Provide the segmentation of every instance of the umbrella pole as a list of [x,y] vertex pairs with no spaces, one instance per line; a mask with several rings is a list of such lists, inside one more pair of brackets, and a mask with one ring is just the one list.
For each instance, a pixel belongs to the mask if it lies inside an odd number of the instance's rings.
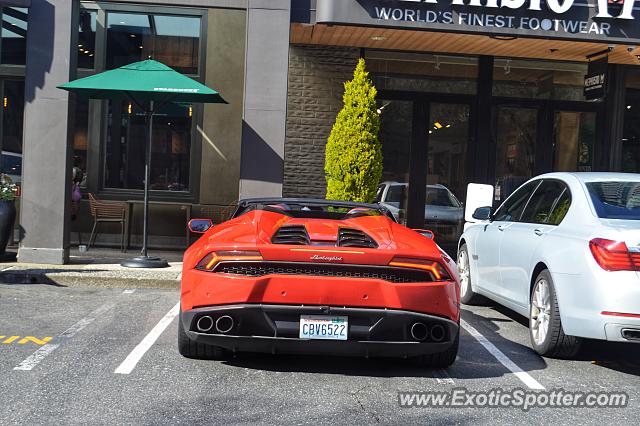
[[135,268],[161,268],[169,266],[167,261],[158,257],[152,257],[148,256],[148,224],[150,168],[153,134],[153,124],[154,102],[150,101],[149,109],[145,111],[146,123],[148,127],[147,132],[147,143],[145,149],[145,166],[144,189],[143,218],[143,238],[141,256],[121,262],[121,266]]
[[150,101],[150,110],[146,112],[146,120],[148,128],[148,137],[145,152],[145,169],[144,192],[143,215],[143,238],[141,254],[144,257],[148,257],[148,250],[147,246],[148,242],[148,214],[150,169],[153,128],[153,101]]

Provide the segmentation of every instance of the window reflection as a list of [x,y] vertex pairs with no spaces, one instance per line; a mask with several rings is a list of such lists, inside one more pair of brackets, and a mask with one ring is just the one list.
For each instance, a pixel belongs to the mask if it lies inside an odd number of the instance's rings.
[[89,110],[89,100],[83,97],[76,97],[74,117],[75,123],[75,129],[73,137],[73,181],[81,184],[79,185],[86,188],[88,148],[88,132]]
[[78,47],[78,68],[93,69],[95,66],[95,50],[96,24],[97,12],[84,9],[81,8],[79,22]]
[[550,61],[516,60],[507,58],[503,59],[496,58],[494,63],[493,80],[493,96],[502,97],[510,97],[536,99],[551,99],[581,101],[585,100],[583,91],[584,83],[584,76],[587,72],[587,64]]
[[[106,188],[133,189],[143,189],[144,179],[145,148],[147,139],[145,117],[143,112],[136,105],[126,102],[109,102],[109,110],[104,182]],[[150,190],[189,191],[189,185],[191,139],[192,107],[187,105],[168,104],[154,115],[153,141],[152,148]]]
[[495,193],[496,201],[502,202],[516,189],[523,183],[533,176],[534,170],[537,121],[538,110],[533,108],[497,107],[496,173],[496,188]]
[[3,82],[4,88],[2,103],[2,148],[1,172],[9,175],[14,182],[19,184],[21,182],[22,152],[22,136],[24,105],[24,82],[16,80],[6,80]]
[[108,13],[107,40],[107,69],[116,68],[137,61],[143,60],[151,57],[183,73],[190,74],[198,74],[199,53],[200,17],[123,13]]
[[28,8],[8,7],[2,7],[2,30],[1,34],[2,40],[0,60],[1,64],[21,65],[25,65],[26,61],[27,14]]

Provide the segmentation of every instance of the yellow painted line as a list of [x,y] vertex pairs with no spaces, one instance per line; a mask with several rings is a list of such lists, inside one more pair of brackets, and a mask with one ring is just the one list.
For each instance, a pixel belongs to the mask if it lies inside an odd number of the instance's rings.
[[[52,336],[48,336],[41,339],[34,336],[25,336],[22,338],[19,336],[14,335],[9,337],[1,343],[6,344],[10,344],[15,342],[15,343],[23,345],[29,342],[42,346],[52,340]],[[0,335],[0,340],[4,339],[7,336]]]
[[43,345],[49,342],[52,338],[51,336],[48,336],[42,339],[39,339],[33,336],[25,336],[24,338],[19,341],[18,340],[18,344],[24,344],[30,341],[31,342],[38,345]]

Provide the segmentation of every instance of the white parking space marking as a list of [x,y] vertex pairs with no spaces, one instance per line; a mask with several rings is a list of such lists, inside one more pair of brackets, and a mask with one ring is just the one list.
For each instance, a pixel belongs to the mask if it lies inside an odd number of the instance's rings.
[[23,371],[29,371],[39,364],[42,360],[66,341],[70,340],[74,336],[101,315],[114,307],[115,303],[106,303],[95,310],[59,335],[54,338],[53,341],[42,346],[31,355],[14,368],[14,370]]
[[461,319],[460,322],[463,328],[473,337],[490,353],[504,366],[520,379],[528,388],[535,390],[545,390],[545,387],[543,386],[531,376],[519,367],[509,358],[472,326],[465,321]]
[[151,347],[179,313],[180,303],[179,301],[156,325],[133,350],[114,372],[117,374],[130,374],[144,355]]
[[449,376],[448,372],[444,369],[438,369],[440,370],[435,370],[434,374],[438,384],[448,384],[452,385],[455,384],[454,380]]

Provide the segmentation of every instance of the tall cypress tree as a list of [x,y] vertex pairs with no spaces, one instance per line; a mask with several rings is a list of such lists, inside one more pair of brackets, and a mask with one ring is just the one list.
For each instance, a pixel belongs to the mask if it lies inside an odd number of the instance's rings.
[[354,71],[353,79],[344,84],[345,89],[343,97],[344,106],[338,114],[326,146],[325,167],[325,176],[327,183],[327,199],[366,202],[371,202],[375,199],[376,190],[382,174],[382,147],[378,137],[380,125],[380,118],[377,108],[376,99],[377,91],[365,68],[365,61],[361,57]]

